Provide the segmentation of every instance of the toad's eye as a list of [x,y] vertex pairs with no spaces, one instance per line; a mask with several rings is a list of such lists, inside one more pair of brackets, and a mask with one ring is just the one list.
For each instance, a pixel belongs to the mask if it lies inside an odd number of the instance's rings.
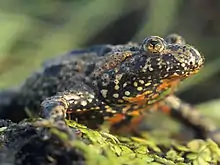
[[143,48],[140,48],[144,51],[154,53],[159,53],[163,51],[166,45],[166,42],[161,38],[157,36],[152,36],[150,37],[145,39],[143,42],[141,47]]
[[185,44],[186,43],[184,38],[181,36],[177,34],[172,34],[168,35],[165,39],[165,41],[169,44]]

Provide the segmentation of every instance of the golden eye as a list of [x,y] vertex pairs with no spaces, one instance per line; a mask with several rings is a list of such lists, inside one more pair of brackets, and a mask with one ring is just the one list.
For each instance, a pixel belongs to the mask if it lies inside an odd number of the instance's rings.
[[163,51],[166,45],[166,42],[160,37],[156,36],[152,36],[150,37],[145,39],[143,42],[141,47],[143,48],[140,48],[144,51],[152,53],[159,53]]
[[175,34],[171,34],[166,37],[165,40],[168,44],[185,44],[186,43],[184,38],[183,37],[179,35],[174,33]]

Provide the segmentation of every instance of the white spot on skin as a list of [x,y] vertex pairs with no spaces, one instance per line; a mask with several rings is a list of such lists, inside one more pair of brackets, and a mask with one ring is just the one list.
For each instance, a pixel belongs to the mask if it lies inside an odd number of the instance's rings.
[[187,64],[183,63],[181,65],[182,67],[186,67],[184,66]]
[[115,85],[114,89],[117,90],[119,89],[119,85]]
[[91,103],[93,99],[90,98],[86,100],[89,100],[87,101]]
[[149,67],[149,71],[153,71],[153,68],[151,67]]
[[112,109],[110,108],[106,108],[106,110],[104,111],[108,112],[112,112]]
[[101,93],[104,98],[108,97],[107,96],[107,94],[108,90],[103,89],[102,91],[101,89]]
[[103,81],[102,83],[102,87],[103,85],[104,87],[108,85],[109,84]]
[[64,99],[68,100],[72,100],[72,99],[76,100],[80,99],[80,97],[76,95],[72,94],[70,95],[66,95],[62,96],[64,97]]
[[70,105],[71,104],[75,102],[74,100],[69,100]]
[[81,105],[84,106],[88,105],[87,104],[87,102],[83,100],[82,102],[81,100]]
[[108,120],[109,118],[109,116],[105,116],[104,119],[104,120]]
[[129,91],[125,91],[125,95],[128,96],[130,95],[130,92]]
[[116,77],[117,80],[121,80],[121,79],[123,75],[121,74],[117,74]]
[[120,83],[119,82],[116,78],[114,81],[114,82],[116,85]]
[[91,99],[92,97],[92,99],[96,97],[94,95],[90,94],[91,95],[89,95]]
[[166,70],[168,73],[170,70],[169,66]]
[[118,95],[120,94],[117,93],[113,94],[114,99],[115,98],[118,98],[120,96]]
[[139,83],[135,82],[132,84],[136,87],[139,85],[137,84]]
[[126,81],[123,85],[123,87],[126,87],[127,85]]
[[152,84],[148,82],[148,83],[145,84],[145,86],[148,86]]
[[120,103],[124,103],[124,100],[119,99],[118,102]]
[[144,89],[142,87],[138,87],[137,89],[138,91],[142,91]]
[[175,72],[173,75],[175,76],[179,76],[180,75]]
[[118,113],[116,112],[118,111],[114,110],[109,111],[112,113]]
[[142,69],[142,72],[145,73],[146,71],[146,69]]
[[109,109],[110,107],[111,106],[105,105],[105,109]]
[[144,80],[140,80],[138,81],[142,84],[144,84]]

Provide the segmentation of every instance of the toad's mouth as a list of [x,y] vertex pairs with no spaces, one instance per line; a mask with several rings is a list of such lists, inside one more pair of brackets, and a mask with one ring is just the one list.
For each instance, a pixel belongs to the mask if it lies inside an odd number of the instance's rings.
[[184,74],[178,73],[176,72],[171,75],[170,75],[168,79],[173,80],[181,80],[187,78],[196,74],[202,69],[203,65],[201,66],[200,66],[195,69],[188,71],[187,70]]

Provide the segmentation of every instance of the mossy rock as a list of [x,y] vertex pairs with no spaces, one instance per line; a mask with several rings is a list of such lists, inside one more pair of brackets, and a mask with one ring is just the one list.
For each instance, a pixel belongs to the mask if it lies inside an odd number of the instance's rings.
[[0,141],[1,145],[0,156],[1,164],[48,164],[60,164],[64,165],[79,164],[87,164],[92,165],[101,164],[122,165],[126,164],[129,165],[138,164],[143,165],[147,164],[158,165],[160,164],[173,165],[177,164],[182,165],[194,164],[192,165],[203,165],[216,164],[220,162],[220,149],[216,143],[209,139],[205,140],[193,140],[184,144],[180,142],[171,139],[165,142],[157,141],[156,138],[151,137],[147,138],[129,137],[115,136],[104,132],[92,130],[84,126],[72,121],[66,121],[70,127],[67,127],[64,122],[55,123],[45,120],[36,119],[35,121],[23,121],[17,124],[11,122],[7,120],[0,120]]

